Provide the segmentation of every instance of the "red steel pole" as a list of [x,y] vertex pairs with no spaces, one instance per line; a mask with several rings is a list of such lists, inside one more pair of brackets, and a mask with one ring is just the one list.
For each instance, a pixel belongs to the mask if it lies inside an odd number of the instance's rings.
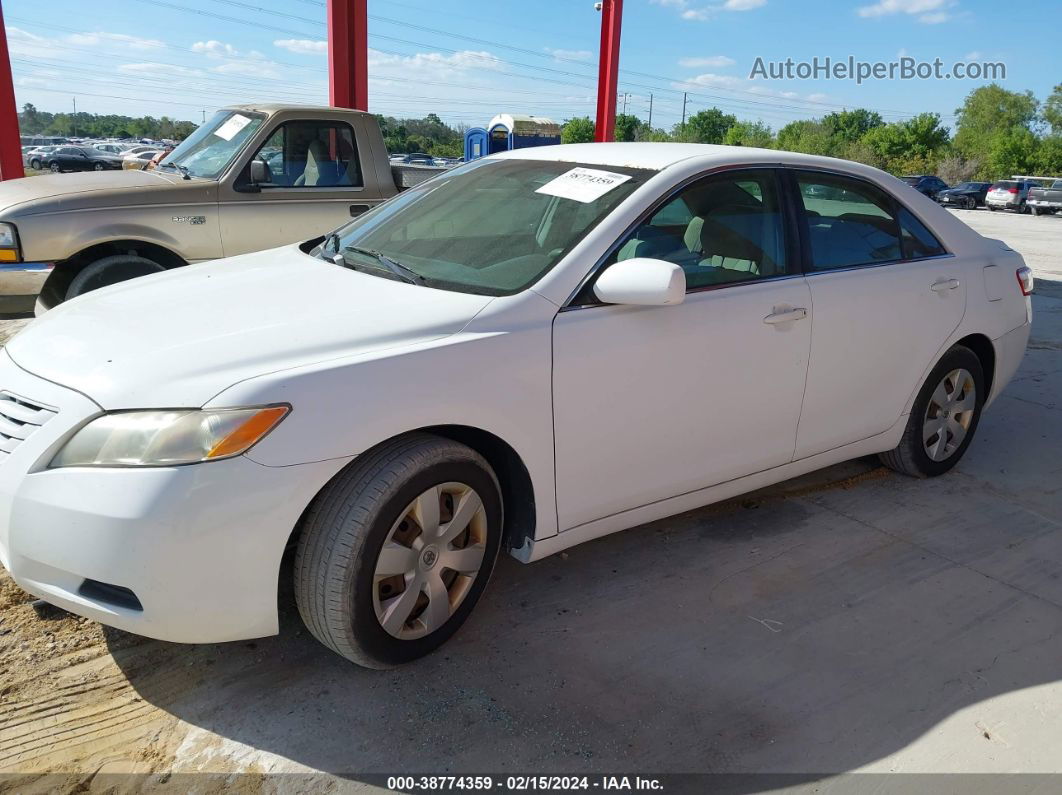
[[614,133],[616,114],[616,95],[618,83],[618,73],[622,10],[622,0],[602,0],[601,5],[602,18],[601,23],[597,109],[595,132],[595,142],[606,142],[614,140]]
[[329,86],[330,105],[368,111],[368,86],[367,0],[328,0],[327,8]]
[[25,176],[22,158],[19,123],[6,35],[6,27],[3,20],[2,6],[0,6],[0,180],[20,178]]

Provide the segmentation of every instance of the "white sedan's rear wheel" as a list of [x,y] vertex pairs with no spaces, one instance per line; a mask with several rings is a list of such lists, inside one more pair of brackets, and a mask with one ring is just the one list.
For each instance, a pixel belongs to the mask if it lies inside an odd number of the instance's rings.
[[883,463],[896,471],[916,477],[932,477],[945,473],[958,463],[969,445],[976,429],[985,397],[983,368],[976,354],[964,346],[956,345],[947,351],[930,374],[916,398],[903,436],[897,448],[880,456]]
[[390,667],[425,655],[446,641],[467,618],[487,583],[500,547],[502,519],[501,493],[494,473],[483,458],[464,445],[428,434],[415,434],[394,440],[358,459],[322,491],[308,512],[299,541],[295,569],[296,600],[306,626],[321,642],[356,663],[376,668]]

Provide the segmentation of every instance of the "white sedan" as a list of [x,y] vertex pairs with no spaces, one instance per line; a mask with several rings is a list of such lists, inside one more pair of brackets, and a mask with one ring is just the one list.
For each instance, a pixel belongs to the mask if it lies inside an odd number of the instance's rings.
[[486,585],[500,549],[531,562],[578,543],[739,494],[853,457],[878,454],[889,467],[917,477],[941,475],[956,465],[971,443],[980,415],[1014,376],[1030,335],[1032,275],[1016,252],[979,234],[897,179],[872,168],[838,160],[756,149],[674,144],[596,144],[525,149],[469,163],[403,193],[323,239],[137,279],[71,300],[36,321],[0,354],[0,559],[22,588],[72,612],[143,635],[177,642],[215,642],[276,634],[279,582],[291,577],[304,623],[321,642],[354,662],[379,668],[412,660],[438,647],[464,623]]

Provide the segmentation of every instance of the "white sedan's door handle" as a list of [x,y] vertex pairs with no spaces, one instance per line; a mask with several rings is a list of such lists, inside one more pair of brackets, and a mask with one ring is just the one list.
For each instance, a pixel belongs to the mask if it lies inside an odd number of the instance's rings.
[[931,285],[932,290],[939,293],[948,290],[953,290],[959,288],[959,281],[953,278],[951,279],[943,279],[938,281]]
[[807,308],[798,307],[790,310],[775,312],[765,317],[763,322],[769,324],[780,324],[803,319],[807,317]]

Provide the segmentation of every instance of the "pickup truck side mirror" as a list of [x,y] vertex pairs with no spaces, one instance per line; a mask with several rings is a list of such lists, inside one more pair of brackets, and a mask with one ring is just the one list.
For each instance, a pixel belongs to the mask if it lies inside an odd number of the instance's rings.
[[250,162],[247,169],[236,182],[234,189],[239,192],[254,193],[260,192],[262,185],[271,183],[271,175],[269,170],[267,164],[260,160],[255,159]]

